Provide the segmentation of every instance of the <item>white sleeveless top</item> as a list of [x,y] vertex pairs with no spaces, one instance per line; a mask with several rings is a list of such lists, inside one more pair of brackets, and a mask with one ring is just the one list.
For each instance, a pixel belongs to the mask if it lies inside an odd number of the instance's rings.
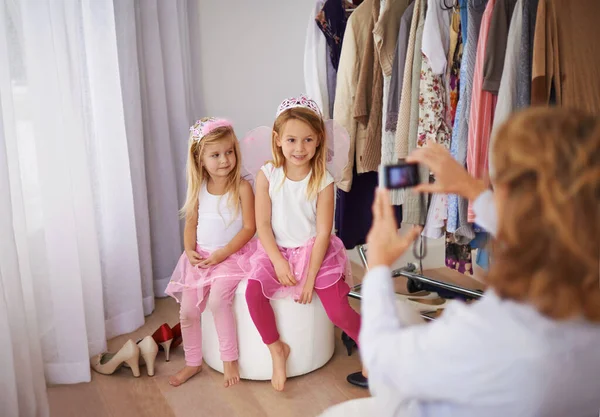
[[206,183],[204,183],[201,188],[198,207],[197,244],[203,249],[210,252],[225,246],[241,231],[243,225],[241,209],[235,219],[233,209],[229,207],[229,193],[219,196],[210,194],[207,189]]
[[[276,169],[270,162],[261,168],[269,183],[269,194],[272,206],[271,211],[271,224],[277,245],[284,248],[294,248],[302,246],[310,239],[316,236],[316,205],[317,199],[307,200],[307,188],[311,173],[302,180],[298,181],[293,181],[287,178],[282,167]],[[326,175],[319,189],[319,193],[335,180],[326,170]]]

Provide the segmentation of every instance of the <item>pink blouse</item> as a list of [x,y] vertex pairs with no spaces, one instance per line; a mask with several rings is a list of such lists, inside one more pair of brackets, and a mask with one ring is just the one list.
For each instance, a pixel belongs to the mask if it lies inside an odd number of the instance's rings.
[[[485,52],[492,13],[496,0],[490,0],[482,17],[481,27],[479,36],[472,90],[472,101],[469,118],[467,165],[468,172],[473,176],[480,179],[488,177],[488,148],[489,146],[497,97],[491,93],[483,90],[483,68]],[[473,210],[472,203],[469,203],[468,218],[468,222],[475,222],[475,217]]]

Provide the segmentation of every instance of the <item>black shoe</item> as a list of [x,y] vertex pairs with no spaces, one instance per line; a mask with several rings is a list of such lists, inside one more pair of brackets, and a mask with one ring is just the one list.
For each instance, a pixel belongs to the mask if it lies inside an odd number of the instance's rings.
[[350,356],[351,356],[354,348],[357,347],[357,343],[344,332],[342,332],[341,338],[346,348],[349,357]]
[[362,372],[357,372],[350,374],[347,376],[347,380],[350,384],[363,388],[368,389],[368,379],[362,375]]
[[418,292],[424,290],[422,282],[412,279],[409,278],[407,284],[407,289],[410,294]]

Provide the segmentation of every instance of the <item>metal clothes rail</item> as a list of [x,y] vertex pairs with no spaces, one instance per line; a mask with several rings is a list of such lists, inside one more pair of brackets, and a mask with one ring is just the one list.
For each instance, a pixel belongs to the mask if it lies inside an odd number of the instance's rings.
[[[466,288],[453,284],[441,281],[416,273],[417,269],[416,265],[410,263],[406,266],[392,271],[392,276],[395,277],[402,276],[406,278],[414,280],[449,291],[455,292],[457,294],[477,299],[481,298],[484,294],[480,291]],[[366,249],[363,244],[358,247],[358,252],[364,267],[368,272],[368,266],[366,254]],[[360,300],[362,296],[360,292],[361,284],[358,284],[353,288],[349,294],[350,297]],[[420,312],[421,316],[426,320],[431,321],[436,319],[426,315],[434,311],[424,311]]]

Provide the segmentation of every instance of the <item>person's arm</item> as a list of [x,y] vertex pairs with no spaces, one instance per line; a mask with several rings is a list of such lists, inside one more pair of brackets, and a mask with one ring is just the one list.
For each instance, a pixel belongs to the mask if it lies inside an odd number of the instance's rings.
[[277,245],[271,224],[272,206],[271,200],[269,194],[269,182],[262,170],[257,174],[256,181],[256,199],[255,203],[256,219],[256,225],[260,241],[275,268],[279,280],[283,285],[292,286],[297,283],[290,269],[289,264],[281,254]]
[[243,179],[240,185],[240,197],[243,227],[232,239],[226,246],[213,252],[207,259],[200,263],[200,267],[208,267],[220,263],[234,253],[238,251],[253,237],[256,232],[256,222],[254,212],[254,196],[251,185]]
[[428,142],[426,146],[413,151],[408,157],[406,162],[413,163],[418,163],[427,166],[434,175],[436,180],[436,183],[424,183],[414,188],[414,191],[424,193],[431,193],[456,194],[466,198],[471,201],[475,201],[479,195],[488,189],[483,181],[477,179],[471,176],[464,167],[459,164],[451,155],[446,148],[433,142]]
[[475,214],[475,222],[493,236],[498,234],[498,214],[494,200],[494,195],[484,182],[472,177],[450,154],[446,148],[433,142],[428,142],[427,146],[413,151],[407,159],[408,162],[419,163],[427,166],[435,176],[436,182],[432,184],[421,184],[414,188],[416,192],[426,193],[456,194],[468,199],[473,202],[473,210]]
[[373,394],[384,401],[398,402],[403,399],[413,399],[439,401],[447,400],[452,401],[464,395],[486,372],[473,375],[473,367],[480,365],[477,360],[488,357],[475,354],[486,349],[479,344],[485,344],[486,338],[479,335],[485,332],[487,322],[470,319],[461,320],[460,312],[468,308],[458,304],[449,306],[442,317],[433,323],[417,325],[420,321],[415,318],[415,313],[409,305],[397,301],[391,277],[391,265],[409,248],[420,232],[420,228],[414,228],[405,236],[398,236],[395,216],[389,200],[389,192],[379,189],[373,207],[373,224],[366,241],[370,249],[367,253],[370,270],[363,281],[362,289],[360,347],[361,358],[369,376],[369,385]]
[[[402,301],[397,301],[391,276],[391,269],[386,266],[377,266],[369,271],[363,282],[361,289],[361,311],[360,352],[363,365],[368,373],[370,390],[373,395],[384,400],[400,401],[404,399],[411,399],[437,401],[452,401],[463,396],[482,376],[477,371],[486,374],[487,370],[474,370],[478,359],[475,351],[485,351],[480,347],[477,333],[480,329],[472,323],[464,322],[450,311],[452,306],[447,308],[444,316],[434,322],[425,324],[414,319],[415,311],[413,307]],[[466,307],[457,304],[460,310]]]
[[194,266],[198,264],[203,260],[200,255],[196,251],[197,234],[198,214],[198,200],[196,203],[191,213],[186,213],[184,231],[184,250],[190,262]]
[[413,189],[417,192],[428,193],[456,194],[468,199],[473,202],[473,208],[476,217],[475,222],[493,236],[497,236],[498,224],[498,216],[492,191],[488,187],[484,181],[472,177],[463,166],[458,163],[443,146],[435,143],[428,143],[426,147],[415,150],[407,159],[408,162],[422,164],[428,167],[436,178],[436,182],[431,184],[421,184]]
[[329,246],[333,224],[334,202],[334,186],[332,182],[317,195],[316,224],[316,238],[311,252],[307,277],[303,291],[299,302],[304,304],[312,302],[312,295],[315,283],[316,277],[320,269]]
[[228,257],[239,250],[256,234],[256,225],[254,201],[254,194],[251,185],[246,180],[242,180],[240,187],[240,195],[242,215],[243,227],[223,249]]

